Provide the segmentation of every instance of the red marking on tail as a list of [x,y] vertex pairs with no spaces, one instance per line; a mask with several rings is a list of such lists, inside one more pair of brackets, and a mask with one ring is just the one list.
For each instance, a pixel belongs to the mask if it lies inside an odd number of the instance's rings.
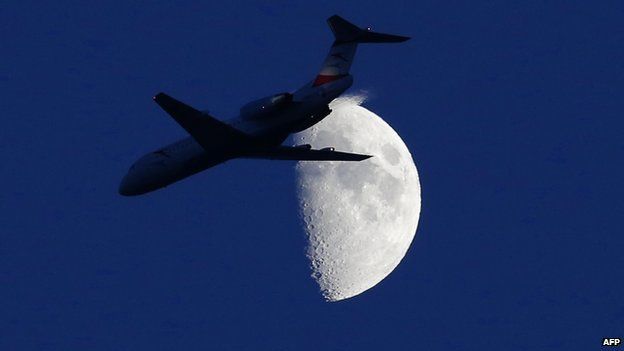
[[314,81],[313,86],[317,86],[325,84],[333,81],[338,80],[346,76],[347,75],[318,75]]

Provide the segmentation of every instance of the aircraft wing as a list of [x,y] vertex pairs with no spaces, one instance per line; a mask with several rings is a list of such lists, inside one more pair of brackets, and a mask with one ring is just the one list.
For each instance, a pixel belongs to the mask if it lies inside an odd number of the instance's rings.
[[212,117],[206,113],[201,112],[163,93],[159,93],[154,97],[154,101],[191,135],[204,149],[210,150],[218,146],[224,146],[236,144],[241,145],[249,142],[249,137],[242,132],[227,124]]
[[259,144],[249,136],[231,126],[189,106],[163,93],[159,93],[154,97],[154,101],[191,135],[206,151],[214,151],[227,153],[232,152],[240,157],[282,160],[334,161],[362,161],[373,156],[336,151],[330,148],[318,150],[308,148],[284,146],[268,146]]
[[328,150],[322,150],[308,149],[300,147],[278,146],[279,147],[255,150],[241,157],[281,160],[294,160],[317,161],[361,161],[372,157],[371,155],[367,155]]

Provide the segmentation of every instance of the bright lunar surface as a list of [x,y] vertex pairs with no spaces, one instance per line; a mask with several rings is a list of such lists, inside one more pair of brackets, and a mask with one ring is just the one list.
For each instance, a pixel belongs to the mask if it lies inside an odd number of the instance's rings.
[[296,144],[310,144],[316,148],[332,146],[338,150],[373,155],[370,159],[359,162],[341,162],[335,161],[315,162],[301,161],[296,165],[299,203],[309,241],[307,255],[311,261],[312,275],[318,283],[325,298],[330,301],[342,300],[357,295],[374,286],[391,273],[404,256],[414,237],[418,224],[421,202],[418,173],[410,153],[400,137],[387,123],[374,113],[358,105],[363,101],[362,97],[352,96],[335,100],[329,107],[334,111],[317,125],[293,137]]

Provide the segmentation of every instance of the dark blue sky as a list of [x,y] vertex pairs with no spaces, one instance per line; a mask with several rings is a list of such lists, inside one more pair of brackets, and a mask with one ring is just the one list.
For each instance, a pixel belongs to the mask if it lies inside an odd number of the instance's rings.
[[[375,3],[322,1],[304,6],[280,0],[241,5],[234,2],[109,4],[9,1],[0,8],[0,112],[0,150],[2,154],[0,207],[0,350],[203,350],[207,349],[278,350],[414,349],[423,350],[587,350],[600,348],[601,337],[624,336],[623,176],[624,4],[620,1],[507,1],[416,1]],[[233,161],[146,197],[124,198],[116,194],[119,180],[136,157],[186,134],[150,100],[160,90],[222,118],[230,117],[247,100],[297,88],[315,75],[333,38],[324,20],[335,12],[362,26],[414,37],[402,45],[361,46],[352,70],[356,82],[351,91],[368,90],[372,97],[365,106],[382,116],[401,135],[414,156],[421,176],[423,205],[418,233],[405,259],[386,280],[362,295],[339,303],[324,303],[309,273],[296,203],[293,162]]]

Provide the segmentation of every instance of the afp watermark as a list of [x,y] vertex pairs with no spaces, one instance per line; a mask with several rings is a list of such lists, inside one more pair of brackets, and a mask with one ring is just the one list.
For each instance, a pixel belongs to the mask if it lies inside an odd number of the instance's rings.
[[603,338],[602,345],[605,346],[619,346],[621,343],[621,338]]

